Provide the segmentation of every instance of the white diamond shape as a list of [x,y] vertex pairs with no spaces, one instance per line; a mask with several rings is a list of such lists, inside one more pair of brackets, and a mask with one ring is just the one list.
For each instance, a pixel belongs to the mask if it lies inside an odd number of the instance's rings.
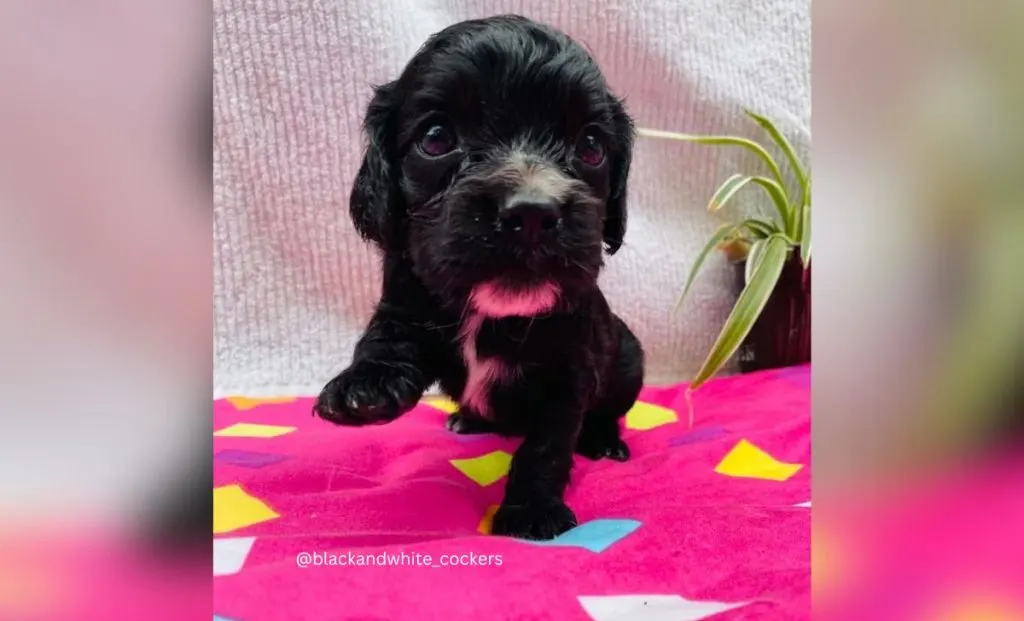
[[256,537],[239,537],[237,538],[218,538],[213,540],[213,576],[220,576],[238,573],[241,569],[255,541]]
[[696,621],[728,610],[746,605],[749,602],[728,603],[709,601],[695,601],[686,599],[678,595],[621,595],[617,596],[579,596],[578,600],[587,613],[596,621]]
[[811,508],[811,501],[806,501],[806,502],[794,505],[795,507],[804,508]]

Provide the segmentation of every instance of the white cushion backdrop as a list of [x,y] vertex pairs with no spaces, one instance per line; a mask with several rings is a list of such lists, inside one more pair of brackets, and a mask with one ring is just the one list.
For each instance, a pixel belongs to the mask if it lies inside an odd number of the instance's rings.
[[[615,92],[623,97],[639,126],[697,133],[737,133],[757,138],[759,131],[741,115],[745,107],[773,117],[804,155],[810,144],[810,0],[599,0],[575,3],[549,0],[215,0],[214,68],[215,294],[215,393],[220,394],[312,394],[345,365],[378,296],[377,254],[356,235],[347,215],[348,192],[364,145],[359,125],[372,85],[393,79],[427,36],[456,21],[500,13],[518,13],[555,25],[584,43],[598,60]],[[601,283],[612,305],[642,339],[648,356],[647,383],[686,381],[698,368],[732,305],[731,274],[720,256],[697,282],[681,313],[670,315],[678,291],[696,255],[717,224],[703,210],[709,196],[725,177],[739,170],[754,170],[758,163],[740,151],[639,138],[630,178],[629,227],[623,249],[610,259]]]

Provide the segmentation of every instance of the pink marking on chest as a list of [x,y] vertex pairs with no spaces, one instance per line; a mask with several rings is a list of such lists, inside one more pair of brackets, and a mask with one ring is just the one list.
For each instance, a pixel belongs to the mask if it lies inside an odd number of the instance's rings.
[[495,383],[501,383],[516,373],[516,369],[496,358],[479,359],[477,352],[477,340],[481,326],[486,319],[519,316],[531,317],[550,310],[555,306],[561,291],[557,285],[548,283],[523,291],[510,291],[490,282],[475,286],[470,296],[471,314],[465,319],[459,334],[462,347],[462,354],[467,370],[467,378],[460,402],[482,416],[489,415],[489,399],[491,388]]
[[462,343],[462,353],[467,369],[467,380],[460,399],[462,404],[471,408],[478,414],[482,416],[487,416],[489,412],[489,397],[491,386],[496,382],[500,382],[511,375],[513,370],[497,358],[479,359],[476,350],[476,343],[480,328],[486,318],[484,315],[475,314],[468,317],[462,327],[459,337]]
[[472,307],[480,314],[487,317],[498,318],[516,316],[530,317],[549,311],[554,307],[561,292],[560,287],[553,283],[545,283],[524,291],[512,291],[503,288],[491,282],[486,282],[475,287],[471,293],[470,300]]

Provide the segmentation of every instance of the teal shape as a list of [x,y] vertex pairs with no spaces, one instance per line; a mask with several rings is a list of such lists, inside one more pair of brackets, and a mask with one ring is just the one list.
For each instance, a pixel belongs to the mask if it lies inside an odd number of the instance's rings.
[[543,541],[527,541],[531,544],[549,546],[568,546],[584,548],[596,553],[600,553],[641,526],[641,522],[629,519],[598,519],[587,522],[576,527],[551,540]]

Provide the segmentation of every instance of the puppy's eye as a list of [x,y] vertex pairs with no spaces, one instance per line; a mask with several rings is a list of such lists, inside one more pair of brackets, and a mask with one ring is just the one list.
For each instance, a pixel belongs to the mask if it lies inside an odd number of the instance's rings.
[[592,132],[588,132],[581,136],[576,145],[575,150],[575,156],[584,163],[590,166],[598,166],[603,162],[605,155],[605,148],[599,136]]
[[443,125],[437,124],[429,127],[423,135],[419,143],[420,148],[423,153],[431,157],[438,157],[446,154],[452,151],[455,147],[455,135],[449,128]]

